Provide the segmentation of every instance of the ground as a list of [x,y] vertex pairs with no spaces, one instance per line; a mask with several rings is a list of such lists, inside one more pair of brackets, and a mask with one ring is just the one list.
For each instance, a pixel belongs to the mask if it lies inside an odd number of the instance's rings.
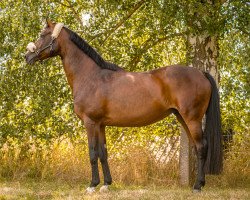
[[18,181],[1,181],[0,186],[0,200],[17,199],[25,199],[29,200],[40,199],[53,199],[57,200],[66,199],[74,200],[81,199],[101,199],[103,200],[108,199],[115,200],[124,199],[128,200],[133,199],[153,199],[151,200],[157,199],[158,200],[165,199],[169,200],[174,199],[174,200],[181,199],[187,200],[190,199],[194,200],[203,199],[207,200],[222,199],[240,199],[238,200],[250,199],[250,192],[249,188],[225,188],[205,187],[201,193],[192,193],[191,188],[182,188],[178,186],[173,186],[173,188],[159,187],[153,186],[139,187],[133,186],[135,187],[121,186],[115,185],[110,188],[111,189],[108,193],[104,193],[96,192],[94,194],[90,195],[85,194],[85,185],[75,184],[75,185],[64,183],[60,183],[40,181],[36,182],[32,181],[26,182]]

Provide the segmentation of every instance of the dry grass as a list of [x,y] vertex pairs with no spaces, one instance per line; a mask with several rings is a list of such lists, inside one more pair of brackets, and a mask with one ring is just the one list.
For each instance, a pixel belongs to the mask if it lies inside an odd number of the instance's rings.
[[71,181],[73,182],[86,180],[89,176],[89,170],[88,168],[89,164],[87,154],[85,150],[79,145],[73,146],[69,139],[63,138],[65,139],[56,140],[52,143],[50,145],[46,145],[42,143],[36,143],[36,141],[26,141],[19,143],[16,141],[8,140],[3,146],[0,151],[0,177],[15,180],[21,180],[29,178],[40,180],[51,180],[60,180]]
[[148,185],[152,184],[161,185],[174,185],[178,184],[178,162],[177,160],[167,163],[161,163],[155,160],[155,158],[151,155],[149,151],[144,148],[140,147],[131,147],[129,151],[122,159],[114,158],[110,159],[110,165],[112,172],[113,177],[115,177],[115,182],[130,185]]
[[111,152],[109,160],[114,181],[111,191],[107,194],[101,194],[98,192],[90,196],[85,194],[84,191],[91,176],[88,154],[84,145],[74,144],[68,138],[57,140],[48,146],[32,141],[22,141],[22,144],[10,139],[4,144],[0,150],[0,177],[2,181],[0,183],[0,199],[250,199],[250,182],[249,157],[250,147],[249,138],[239,145],[235,144],[227,154],[224,164],[224,171],[222,175],[218,176],[207,176],[207,184],[201,194],[193,194],[190,188],[181,188],[178,184],[178,164],[177,160],[167,164],[162,164],[156,161],[153,155],[145,148],[138,146],[130,145],[126,153],[122,154],[118,154]]
[[[19,143],[15,141],[10,140],[4,144],[0,151],[0,177],[11,180],[24,180],[28,178],[39,180],[61,180],[74,183],[77,182],[88,182],[91,176],[90,171],[90,166],[88,152],[86,152],[87,147],[77,144],[73,144],[69,139],[65,138],[64,139],[56,140],[49,147],[41,144],[37,144],[32,141]],[[165,185],[176,185],[178,182],[178,164],[177,160],[166,164],[159,163],[150,153],[146,148],[130,146],[125,154],[119,154],[119,157],[114,151],[110,156],[109,162],[113,178],[115,182],[130,185],[146,185],[150,184]],[[100,173],[101,177],[102,179],[102,173]],[[102,172],[101,168],[99,171]]]
[[220,188],[208,187],[198,194],[195,194],[191,192],[190,188],[169,187],[136,187],[132,188],[126,187],[127,188],[121,187],[116,185],[112,187],[110,192],[106,193],[95,192],[94,194],[90,195],[85,194],[84,190],[85,186],[75,184],[73,185],[63,183],[59,182],[7,182],[3,183],[0,183],[0,199],[26,199],[30,200],[41,199],[52,199],[56,200],[67,199],[75,199],[73,200],[82,199],[96,200],[101,199],[109,199],[114,200],[125,199],[129,200],[130,199],[163,199],[172,200],[183,199],[192,199],[196,200],[203,199],[207,200],[222,199],[231,199],[235,200],[238,199],[240,200],[249,199],[250,195],[249,190],[245,189],[234,189],[230,188],[224,189]]

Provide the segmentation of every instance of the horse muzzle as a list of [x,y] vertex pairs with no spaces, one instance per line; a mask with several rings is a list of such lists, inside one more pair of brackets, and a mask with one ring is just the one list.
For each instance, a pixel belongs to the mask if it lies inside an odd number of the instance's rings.
[[28,51],[25,55],[25,59],[27,63],[31,65],[34,64],[37,59],[37,54],[32,52],[30,52]]
[[27,48],[27,53],[25,54],[25,58],[27,63],[32,65],[36,60],[37,55],[36,52],[37,47],[36,46],[33,42],[31,42],[27,45],[26,50]]

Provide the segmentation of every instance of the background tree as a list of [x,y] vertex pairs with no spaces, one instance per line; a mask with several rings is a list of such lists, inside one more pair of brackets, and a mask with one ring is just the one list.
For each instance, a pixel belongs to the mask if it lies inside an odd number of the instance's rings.
[[[61,62],[56,58],[34,66],[27,66],[23,58],[26,45],[37,38],[47,17],[56,22],[62,22],[83,37],[107,60],[118,64],[127,70],[136,71],[145,71],[159,67],[178,63],[189,64],[212,73],[220,82],[223,129],[224,133],[232,131],[239,142],[245,134],[249,134],[249,114],[250,110],[249,85],[249,2],[245,0],[203,0],[174,1],[168,0],[128,0],[124,1],[104,0],[85,1],[75,0],[48,0],[44,1],[40,0],[8,0],[0,2],[0,102],[0,131],[2,144],[10,137],[18,138],[21,143],[24,138],[38,138],[46,142],[61,135],[65,135],[75,141],[81,141],[84,146],[85,136],[82,132],[82,126],[73,113],[72,105],[71,92],[66,82]],[[172,137],[171,131],[178,136],[175,118],[170,118],[151,126],[138,129],[124,129],[110,128],[108,141],[119,146],[121,138],[131,142],[143,144],[143,141],[156,141],[156,138]],[[166,126],[170,122],[171,126]]]
[[[224,24],[224,19],[220,11],[222,8],[224,1],[218,1],[202,0],[200,1],[192,1],[188,4],[183,6],[183,11],[185,14],[185,21],[187,29],[187,38],[186,42],[187,46],[187,65],[200,69],[202,71],[209,72],[215,79],[219,87],[219,78],[218,59],[219,49],[218,40],[219,36],[222,32]],[[182,128],[181,138],[181,150],[180,155],[183,160],[180,165],[181,169],[181,183],[185,185],[190,183],[193,176],[195,165],[195,160],[194,151],[189,143],[189,139],[186,134]]]

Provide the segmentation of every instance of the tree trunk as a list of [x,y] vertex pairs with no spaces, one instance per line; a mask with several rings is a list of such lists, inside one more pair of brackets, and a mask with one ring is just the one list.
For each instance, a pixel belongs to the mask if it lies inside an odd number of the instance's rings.
[[188,65],[210,73],[215,79],[218,85],[219,79],[219,75],[217,63],[218,53],[218,43],[217,36],[201,35],[197,36],[188,36],[187,42],[188,47],[188,51],[187,56]]
[[[197,68],[203,71],[209,72],[215,79],[218,86],[219,78],[219,74],[217,62],[218,54],[219,50],[218,45],[218,38],[216,34],[211,35],[204,31],[203,25],[200,20],[203,15],[207,15],[207,13],[194,13],[188,21],[187,23],[192,27],[187,27],[191,30],[197,30],[192,32],[197,34],[190,33],[187,37],[187,52],[186,56],[187,60],[187,65]],[[181,129],[180,152],[180,185],[190,185],[194,180],[196,169],[195,165],[196,157],[194,154],[195,151],[191,145],[189,140],[185,133],[184,129]],[[209,3],[211,6],[211,1],[207,0],[202,2]],[[203,130],[204,126],[205,119],[203,121]]]
[[184,186],[188,186],[191,185],[193,178],[193,172],[194,166],[193,168],[194,163],[193,160],[194,160],[192,152],[192,148],[190,144],[189,139],[183,127],[181,127],[180,146],[180,155],[179,162],[180,180],[180,184]]

